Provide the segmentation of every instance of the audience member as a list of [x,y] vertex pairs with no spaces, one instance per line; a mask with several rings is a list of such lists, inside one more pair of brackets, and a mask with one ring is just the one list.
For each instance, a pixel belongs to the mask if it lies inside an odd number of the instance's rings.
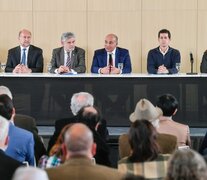
[[10,141],[9,142],[8,147],[5,152],[6,152],[6,154],[15,159],[21,162],[27,161],[30,165],[34,165],[34,141],[32,133],[26,130],[19,128],[14,125],[15,109],[12,101],[8,96],[4,94],[5,95],[0,95],[0,115],[7,119],[9,122],[9,137]]
[[23,164],[16,160],[6,155],[4,151],[5,151],[8,145],[9,138],[8,135],[9,127],[9,123],[4,117],[0,116],[0,170],[1,180],[10,180],[12,178],[13,174],[18,167],[23,165]]
[[[145,119],[152,123],[152,124],[156,129],[159,125],[159,119],[158,119],[162,114],[162,112],[160,108],[154,107],[152,103],[146,99],[142,99],[138,101],[138,102],[133,113],[131,114],[129,118],[132,123],[136,121],[136,120]],[[159,149],[160,153],[167,154],[173,153],[177,147],[177,139],[174,135],[166,134],[161,133],[163,134],[158,133],[157,140],[158,146],[159,144]],[[128,134],[121,134],[119,138],[119,154],[120,158],[131,155],[130,154],[131,150],[128,139]]]
[[183,150],[178,150],[173,154],[169,160],[169,162],[166,180],[206,180],[207,178],[207,168],[206,163],[202,157],[202,156],[197,153],[196,151],[189,149],[181,149]]
[[[48,146],[48,152],[55,143],[60,133],[64,126],[70,123],[74,123],[77,122],[77,116],[78,112],[82,107],[89,106],[93,106],[94,104],[94,98],[90,93],[84,92],[74,93],[71,99],[70,109],[71,109],[73,116],[74,117],[60,119],[55,121],[55,131],[52,137],[50,138]],[[99,128],[102,132],[106,132],[107,136],[108,134],[108,132],[106,126],[106,121],[104,120],[102,120],[100,125]]]
[[207,131],[202,141],[201,145],[199,149],[199,153],[205,156],[207,156]]
[[56,142],[51,149],[49,153],[49,156],[45,155],[40,158],[38,165],[38,167],[42,169],[58,166],[61,164],[63,164],[65,162],[67,153],[66,152],[66,148],[64,143],[64,139],[66,131],[74,124],[72,123],[71,123],[67,125],[61,130],[60,136],[59,134],[57,141]]
[[161,108],[163,112],[163,116],[159,117],[159,127],[157,127],[157,131],[160,133],[166,133],[174,135],[177,137],[177,145],[180,146],[185,146],[185,145],[189,146],[191,145],[190,136],[189,126],[173,121],[172,116],[176,114],[178,107],[178,102],[176,98],[172,95],[170,94],[167,94],[159,96],[156,105],[160,108]]
[[101,180],[110,179],[116,180],[117,179],[122,179],[122,176],[117,170],[103,166],[94,164],[91,159],[95,155],[96,151],[96,145],[93,141],[93,135],[89,128],[85,125],[80,123],[77,123],[67,130],[65,137],[65,143],[67,148],[68,158],[68,159],[64,164],[54,168],[45,169],[48,174],[50,180],[59,180],[74,179],[78,180],[87,179],[97,179]]
[[171,35],[170,31],[166,29],[163,29],[159,31],[158,35],[159,47],[153,49],[149,51],[147,59],[147,70],[149,74],[174,74],[178,72],[177,68],[176,67],[176,63],[180,63],[180,52],[177,50],[170,47],[169,44],[171,39]]
[[[91,68],[91,72],[93,73],[106,74],[118,74],[131,73],[131,62],[128,50],[123,48],[117,47],[118,43],[118,39],[117,35],[113,34],[108,34],[105,38],[105,48],[101,49],[95,51]],[[119,65],[123,66],[121,67],[117,66]]]
[[86,71],[85,62],[85,50],[82,49],[76,46],[75,47],[76,38],[74,33],[70,32],[64,32],[61,37],[61,41],[62,47],[54,49],[52,55],[51,63],[52,67],[50,71],[52,73],[58,73],[56,74],[67,73],[72,72],[83,73]]
[[49,180],[47,175],[46,172],[38,168],[30,167],[21,167],[17,169],[14,175],[12,180]]
[[82,123],[88,126],[92,132],[93,134],[94,142],[97,144],[96,153],[94,157],[95,159],[97,164],[105,165],[107,166],[111,166],[111,161],[110,163],[109,157],[110,151],[108,146],[104,138],[103,138],[98,130],[99,130],[100,123],[101,121],[101,117],[99,112],[97,108],[90,106],[86,106],[88,107],[84,107],[78,112],[77,116],[78,118],[78,122]]
[[42,49],[39,48],[30,44],[31,42],[31,32],[28,30],[24,29],[20,31],[19,34],[18,41],[19,39],[20,46],[18,46],[9,50],[8,53],[8,57],[6,65],[5,72],[24,73],[32,73],[43,72],[43,60]]
[[[16,114],[14,118],[14,122],[15,126],[16,126],[29,131],[33,134],[35,144],[34,149],[35,154],[36,162],[38,162],[39,158],[46,153],[46,150],[42,139],[38,134],[38,130],[36,126],[36,122],[34,118],[30,116],[20,114]],[[12,101],[13,99],[13,97],[11,91],[5,86],[0,86],[0,95],[5,94],[9,96]]]
[[160,179],[165,177],[166,176],[167,168],[167,161],[169,157],[169,155],[165,154],[166,155],[160,154],[159,155],[159,150],[157,142],[156,143],[157,138],[157,134],[156,130],[149,121],[145,120],[136,120],[133,124],[132,122],[129,132],[129,143],[131,147],[132,151],[130,156],[122,159],[118,162],[118,170],[123,173],[132,173],[136,175],[140,175],[145,177],[147,179]]

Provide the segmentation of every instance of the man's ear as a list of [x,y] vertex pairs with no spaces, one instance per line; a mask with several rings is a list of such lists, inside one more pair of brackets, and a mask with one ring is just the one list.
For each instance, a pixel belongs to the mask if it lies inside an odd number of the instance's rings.
[[93,143],[91,151],[92,155],[95,156],[97,147],[96,143]]

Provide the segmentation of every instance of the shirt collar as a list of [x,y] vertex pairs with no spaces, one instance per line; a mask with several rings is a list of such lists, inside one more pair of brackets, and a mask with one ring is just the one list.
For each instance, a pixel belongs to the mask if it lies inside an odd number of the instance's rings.
[[115,55],[116,51],[116,47],[112,52],[107,52],[107,54],[111,54]]
[[22,52],[23,49],[26,49],[27,52],[30,46],[26,47],[24,47],[20,46]]
[[169,45],[165,52],[162,51],[160,47],[159,46],[159,51],[164,55],[168,52],[169,48]]

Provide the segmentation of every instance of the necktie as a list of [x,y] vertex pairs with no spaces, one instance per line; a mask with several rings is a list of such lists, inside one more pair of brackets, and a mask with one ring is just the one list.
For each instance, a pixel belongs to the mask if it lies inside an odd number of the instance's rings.
[[71,61],[70,52],[67,52],[68,57],[67,58],[66,67],[67,65],[70,69],[71,67]]
[[26,65],[26,51],[25,53],[26,49],[25,47],[23,50],[23,51],[21,64]]
[[109,54],[109,65],[112,66],[113,66],[113,63],[112,54]]

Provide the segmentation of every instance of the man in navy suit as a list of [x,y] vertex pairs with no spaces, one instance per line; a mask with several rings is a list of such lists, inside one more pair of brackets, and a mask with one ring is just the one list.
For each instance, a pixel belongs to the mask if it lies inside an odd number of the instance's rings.
[[[128,50],[123,48],[117,47],[118,43],[118,37],[114,34],[108,34],[105,39],[105,48],[101,49],[95,51],[91,68],[91,72],[93,73],[106,74],[118,74],[131,73],[131,62]],[[111,55],[111,59],[110,57]]]
[[34,165],[34,141],[32,133],[26,130],[16,127],[14,124],[15,108],[14,108],[12,100],[7,95],[3,94],[4,95],[0,95],[0,115],[7,119],[9,122],[9,142],[8,147],[5,152],[6,152],[7,155],[21,162],[27,161],[30,165]]
[[19,36],[18,38],[20,45],[9,50],[8,53],[8,57],[6,65],[5,72],[24,73],[34,73],[43,72],[43,60],[42,49],[39,48],[30,44],[31,42],[31,32],[28,30],[24,29],[19,32]]
[[18,167],[23,165],[23,164],[10,157],[6,155],[4,151],[5,151],[8,145],[9,139],[8,135],[9,127],[9,123],[4,117],[0,116],[0,151],[0,170],[1,180],[10,180],[12,177],[15,171]]

